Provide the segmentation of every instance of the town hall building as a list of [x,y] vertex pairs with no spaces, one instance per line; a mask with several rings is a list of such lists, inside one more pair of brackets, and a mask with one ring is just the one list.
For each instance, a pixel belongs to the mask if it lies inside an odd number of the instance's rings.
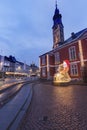
[[61,15],[57,6],[57,3],[56,5],[55,12],[53,18],[53,25],[52,29],[53,33],[53,43],[52,50],[51,50],[48,52],[39,56],[40,68],[40,74],[41,78],[50,79],[52,79],[54,75],[57,71],[59,65],[65,60],[69,60],[70,64],[69,74],[70,74],[71,79],[82,79],[84,75],[87,75],[87,57],[87,28],[84,29],[76,33],[72,32],[70,37],[66,40],[64,40],[64,27],[62,21],[62,15]]

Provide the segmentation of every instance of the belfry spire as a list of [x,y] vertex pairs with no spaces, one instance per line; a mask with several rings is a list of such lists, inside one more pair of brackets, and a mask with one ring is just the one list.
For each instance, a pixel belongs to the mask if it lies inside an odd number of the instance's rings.
[[63,27],[64,29],[62,22],[62,15],[61,15],[57,6],[57,0],[55,2],[55,6],[56,6],[53,18],[53,28],[52,26],[53,32],[53,48],[57,48],[56,47],[64,42],[64,34]]
[[56,9],[57,7],[57,0],[55,1]]

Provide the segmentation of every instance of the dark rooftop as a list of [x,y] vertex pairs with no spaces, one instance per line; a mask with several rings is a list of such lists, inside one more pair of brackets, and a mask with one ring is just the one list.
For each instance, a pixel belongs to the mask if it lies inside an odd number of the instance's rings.
[[70,36],[66,41],[65,39],[64,44],[70,43],[76,40],[79,40],[82,35],[83,34],[85,34],[83,33],[87,31],[87,28],[84,29],[76,33],[72,32],[71,34],[71,38]]

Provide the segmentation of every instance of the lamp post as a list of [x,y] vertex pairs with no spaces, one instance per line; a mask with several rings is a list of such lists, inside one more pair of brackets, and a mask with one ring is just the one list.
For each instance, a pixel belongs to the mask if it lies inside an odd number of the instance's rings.
[[[30,69],[29,72],[29,77],[31,77],[32,69]],[[31,78],[30,78],[31,80],[33,79]]]

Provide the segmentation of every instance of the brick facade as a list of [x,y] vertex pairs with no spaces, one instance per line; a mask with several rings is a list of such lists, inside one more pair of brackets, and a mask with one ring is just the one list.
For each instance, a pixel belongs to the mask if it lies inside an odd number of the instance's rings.
[[[62,42],[57,43],[57,46],[50,51],[46,53],[41,55],[40,57],[39,55],[40,63],[40,68],[41,74],[41,78],[46,78],[48,79],[53,78],[54,75],[57,71],[59,64],[62,64],[65,59],[66,61],[66,59],[70,61],[70,66],[69,73],[71,78],[74,79],[82,79],[84,67],[86,67],[87,69],[87,29],[83,29],[85,30],[82,30],[76,33],[72,33],[70,38],[69,38],[66,40]],[[52,29],[55,29],[55,26],[56,28],[58,23],[58,26],[63,23],[59,23],[59,22],[55,24],[54,23],[54,28]],[[59,19],[58,13],[57,15],[58,19]],[[56,12],[57,8],[55,11]],[[55,44],[54,42],[53,45]],[[54,18],[53,20],[55,20]],[[59,29],[58,31],[60,31]],[[53,35],[55,35],[54,33]]]

